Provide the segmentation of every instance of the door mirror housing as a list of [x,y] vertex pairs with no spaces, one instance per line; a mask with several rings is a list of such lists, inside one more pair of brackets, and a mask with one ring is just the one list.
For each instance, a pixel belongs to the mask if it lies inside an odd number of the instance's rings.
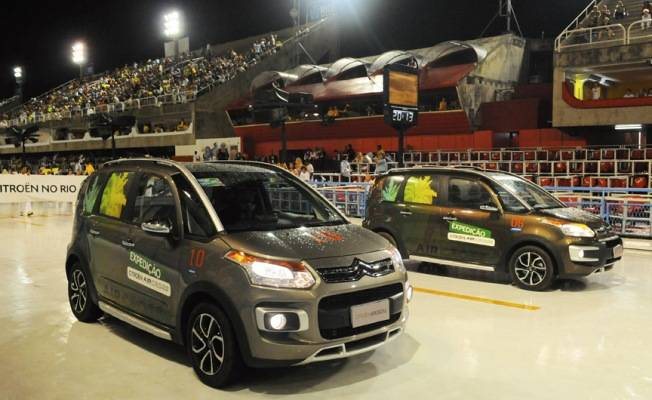
[[141,225],[141,229],[146,232],[157,235],[164,235],[162,236],[169,235],[172,231],[172,227],[167,224],[163,222],[157,221],[152,221],[148,222],[143,222]]

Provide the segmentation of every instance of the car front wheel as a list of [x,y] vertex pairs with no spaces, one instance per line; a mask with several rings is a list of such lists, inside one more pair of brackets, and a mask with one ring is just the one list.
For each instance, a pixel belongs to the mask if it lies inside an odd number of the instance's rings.
[[200,303],[191,313],[186,331],[186,347],[195,372],[203,383],[216,388],[224,387],[234,380],[239,374],[242,368],[241,358],[230,321],[219,307],[209,303]]
[[103,314],[98,307],[92,300],[90,294],[90,281],[85,269],[79,263],[75,263],[72,267],[68,279],[68,294],[70,306],[73,313],[78,320],[84,322],[95,322]]
[[526,246],[517,250],[512,256],[509,261],[510,271],[513,283],[522,289],[538,291],[542,291],[548,289],[554,281],[555,277],[555,272],[552,259],[546,251],[536,246]]

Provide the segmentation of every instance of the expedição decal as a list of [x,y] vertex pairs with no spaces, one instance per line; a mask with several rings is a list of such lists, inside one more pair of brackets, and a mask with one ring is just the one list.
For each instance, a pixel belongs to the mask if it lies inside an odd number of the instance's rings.
[[168,297],[171,296],[171,286],[168,282],[161,280],[162,272],[160,268],[152,261],[136,252],[130,251],[129,258],[129,265],[127,268],[127,275],[128,279]]
[[495,239],[492,238],[492,231],[476,226],[455,221],[451,221],[449,224],[449,231],[447,236],[448,240],[462,242],[484,246],[491,247],[495,247]]

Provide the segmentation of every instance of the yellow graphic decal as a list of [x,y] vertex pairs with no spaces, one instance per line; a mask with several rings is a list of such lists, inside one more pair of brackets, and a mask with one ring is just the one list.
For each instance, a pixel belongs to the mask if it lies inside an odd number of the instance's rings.
[[125,190],[127,181],[131,173],[124,173],[113,173],[110,177],[103,192],[103,193],[100,205],[100,213],[109,217],[120,218],[123,209],[127,200]]
[[426,176],[422,177],[410,177],[405,187],[404,194],[404,200],[405,202],[421,204],[433,204],[433,199],[437,198],[437,194],[431,187],[432,181],[430,176]]

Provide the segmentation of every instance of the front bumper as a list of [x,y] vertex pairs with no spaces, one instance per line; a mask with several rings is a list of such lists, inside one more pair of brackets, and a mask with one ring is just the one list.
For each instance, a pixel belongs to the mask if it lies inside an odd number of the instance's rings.
[[623,243],[621,238],[616,235],[604,236],[606,237],[585,239],[577,238],[568,239],[565,244],[565,250],[561,256],[561,262],[559,274],[561,278],[569,277],[586,276],[598,271],[611,269],[614,264],[622,258],[623,248]]
[[[311,290],[292,290],[251,287],[251,296],[236,306],[245,331],[238,334],[247,337],[249,354],[245,358],[249,366],[256,367],[297,365],[348,357],[376,349],[399,336],[408,318],[407,295],[409,285],[405,272],[395,272],[388,275],[374,278],[366,276],[356,282],[326,283],[321,279]],[[306,313],[307,320],[299,324],[300,328],[291,332],[274,332],[261,328],[261,318],[256,316],[256,310],[262,308],[268,310],[296,312]],[[350,316],[350,306],[373,302],[380,299],[389,299],[389,320],[356,328],[352,327]],[[366,255],[370,261],[387,257],[385,252],[380,258],[377,254]],[[348,265],[353,260],[345,260],[342,265]]]

